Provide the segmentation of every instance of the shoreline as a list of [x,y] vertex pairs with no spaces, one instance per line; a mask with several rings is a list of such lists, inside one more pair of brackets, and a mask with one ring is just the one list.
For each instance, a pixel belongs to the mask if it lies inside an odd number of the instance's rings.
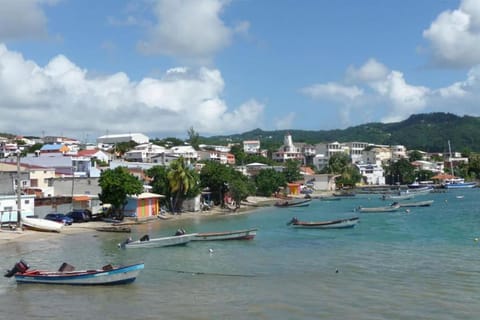
[[[168,214],[156,216],[143,221],[125,221],[116,225],[124,226],[147,223],[155,221],[179,221],[189,219],[193,219],[216,216],[227,216],[245,214],[250,213],[259,208],[273,205],[279,199],[271,197],[248,197],[247,200],[242,202],[239,208],[226,208],[214,207],[207,211],[186,212],[176,215]],[[90,221],[88,222],[78,223],[63,227],[61,232],[46,232],[30,230],[0,230],[0,245],[10,243],[28,241],[36,241],[40,239],[56,237],[61,237],[69,234],[88,233],[100,232],[95,229],[99,227],[114,226],[111,222],[97,221]]]

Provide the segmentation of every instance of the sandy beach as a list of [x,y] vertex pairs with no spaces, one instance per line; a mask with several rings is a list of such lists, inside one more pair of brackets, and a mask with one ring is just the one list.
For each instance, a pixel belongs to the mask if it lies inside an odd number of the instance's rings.
[[[222,208],[216,206],[207,211],[195,212],[184,212],[178,215],[167,214],[144,221],[126,220],[119,225],[125,226],[143,223],[149,223],[161,220],[176,220],[189,219],[201,217],[207,217],[217,215],[235,215],[248,213],[260,207],[273,205],[278,200],[277,198],[261,197],[248,197],[247,200],[242,202],[239,208]],[[53,237],[60,237],[67,234],[87,232],[95,232],[98,227],[112,226],[112,223],[100,221],[89,221],[91,222],[77,223],[63,227],[60,233],[52,232],[42,232],[30,230],[0,230],[0,244],[15,241],[34,241],[40,238]]]

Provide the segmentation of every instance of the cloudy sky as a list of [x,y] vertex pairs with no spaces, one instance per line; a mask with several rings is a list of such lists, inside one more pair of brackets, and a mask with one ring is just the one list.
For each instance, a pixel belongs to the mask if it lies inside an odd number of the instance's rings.
[[394,122],[404,120],[412,114],[440,111],[480,117],[480,0],[410,0],[396,1],[374,0],[363,1],[351,0],[107,0],[97,1],[69,0],[0,0],[0,132],[22,135],[60,135],[89,140],[104,134],[139,132],[158,138],[169,136],[185,137],[189,127],[205,136],[244,132],[258,127],[265,130],[288,129],[320,130],[339,129],[370,122]]

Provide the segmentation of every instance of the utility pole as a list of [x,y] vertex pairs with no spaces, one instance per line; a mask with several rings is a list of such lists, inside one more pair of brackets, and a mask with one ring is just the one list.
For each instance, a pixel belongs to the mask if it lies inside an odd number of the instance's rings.
[[17,183],[16,187],[17,199],[17,227],[21,228],[21,191],[20,172],[20,160],[21,152],[18,148],[16,152],[17,160]]

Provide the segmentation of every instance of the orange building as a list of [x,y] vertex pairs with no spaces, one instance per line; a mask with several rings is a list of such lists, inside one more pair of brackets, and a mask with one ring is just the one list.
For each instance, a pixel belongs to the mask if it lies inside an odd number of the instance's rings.
[[141,194],[127,197],[127,205],[125,206],[124,213],[125,217],[133,217],[139,220],[144,220],[156,216],[160,211],[160,205],[159,200],[165,196],[146,192]]

